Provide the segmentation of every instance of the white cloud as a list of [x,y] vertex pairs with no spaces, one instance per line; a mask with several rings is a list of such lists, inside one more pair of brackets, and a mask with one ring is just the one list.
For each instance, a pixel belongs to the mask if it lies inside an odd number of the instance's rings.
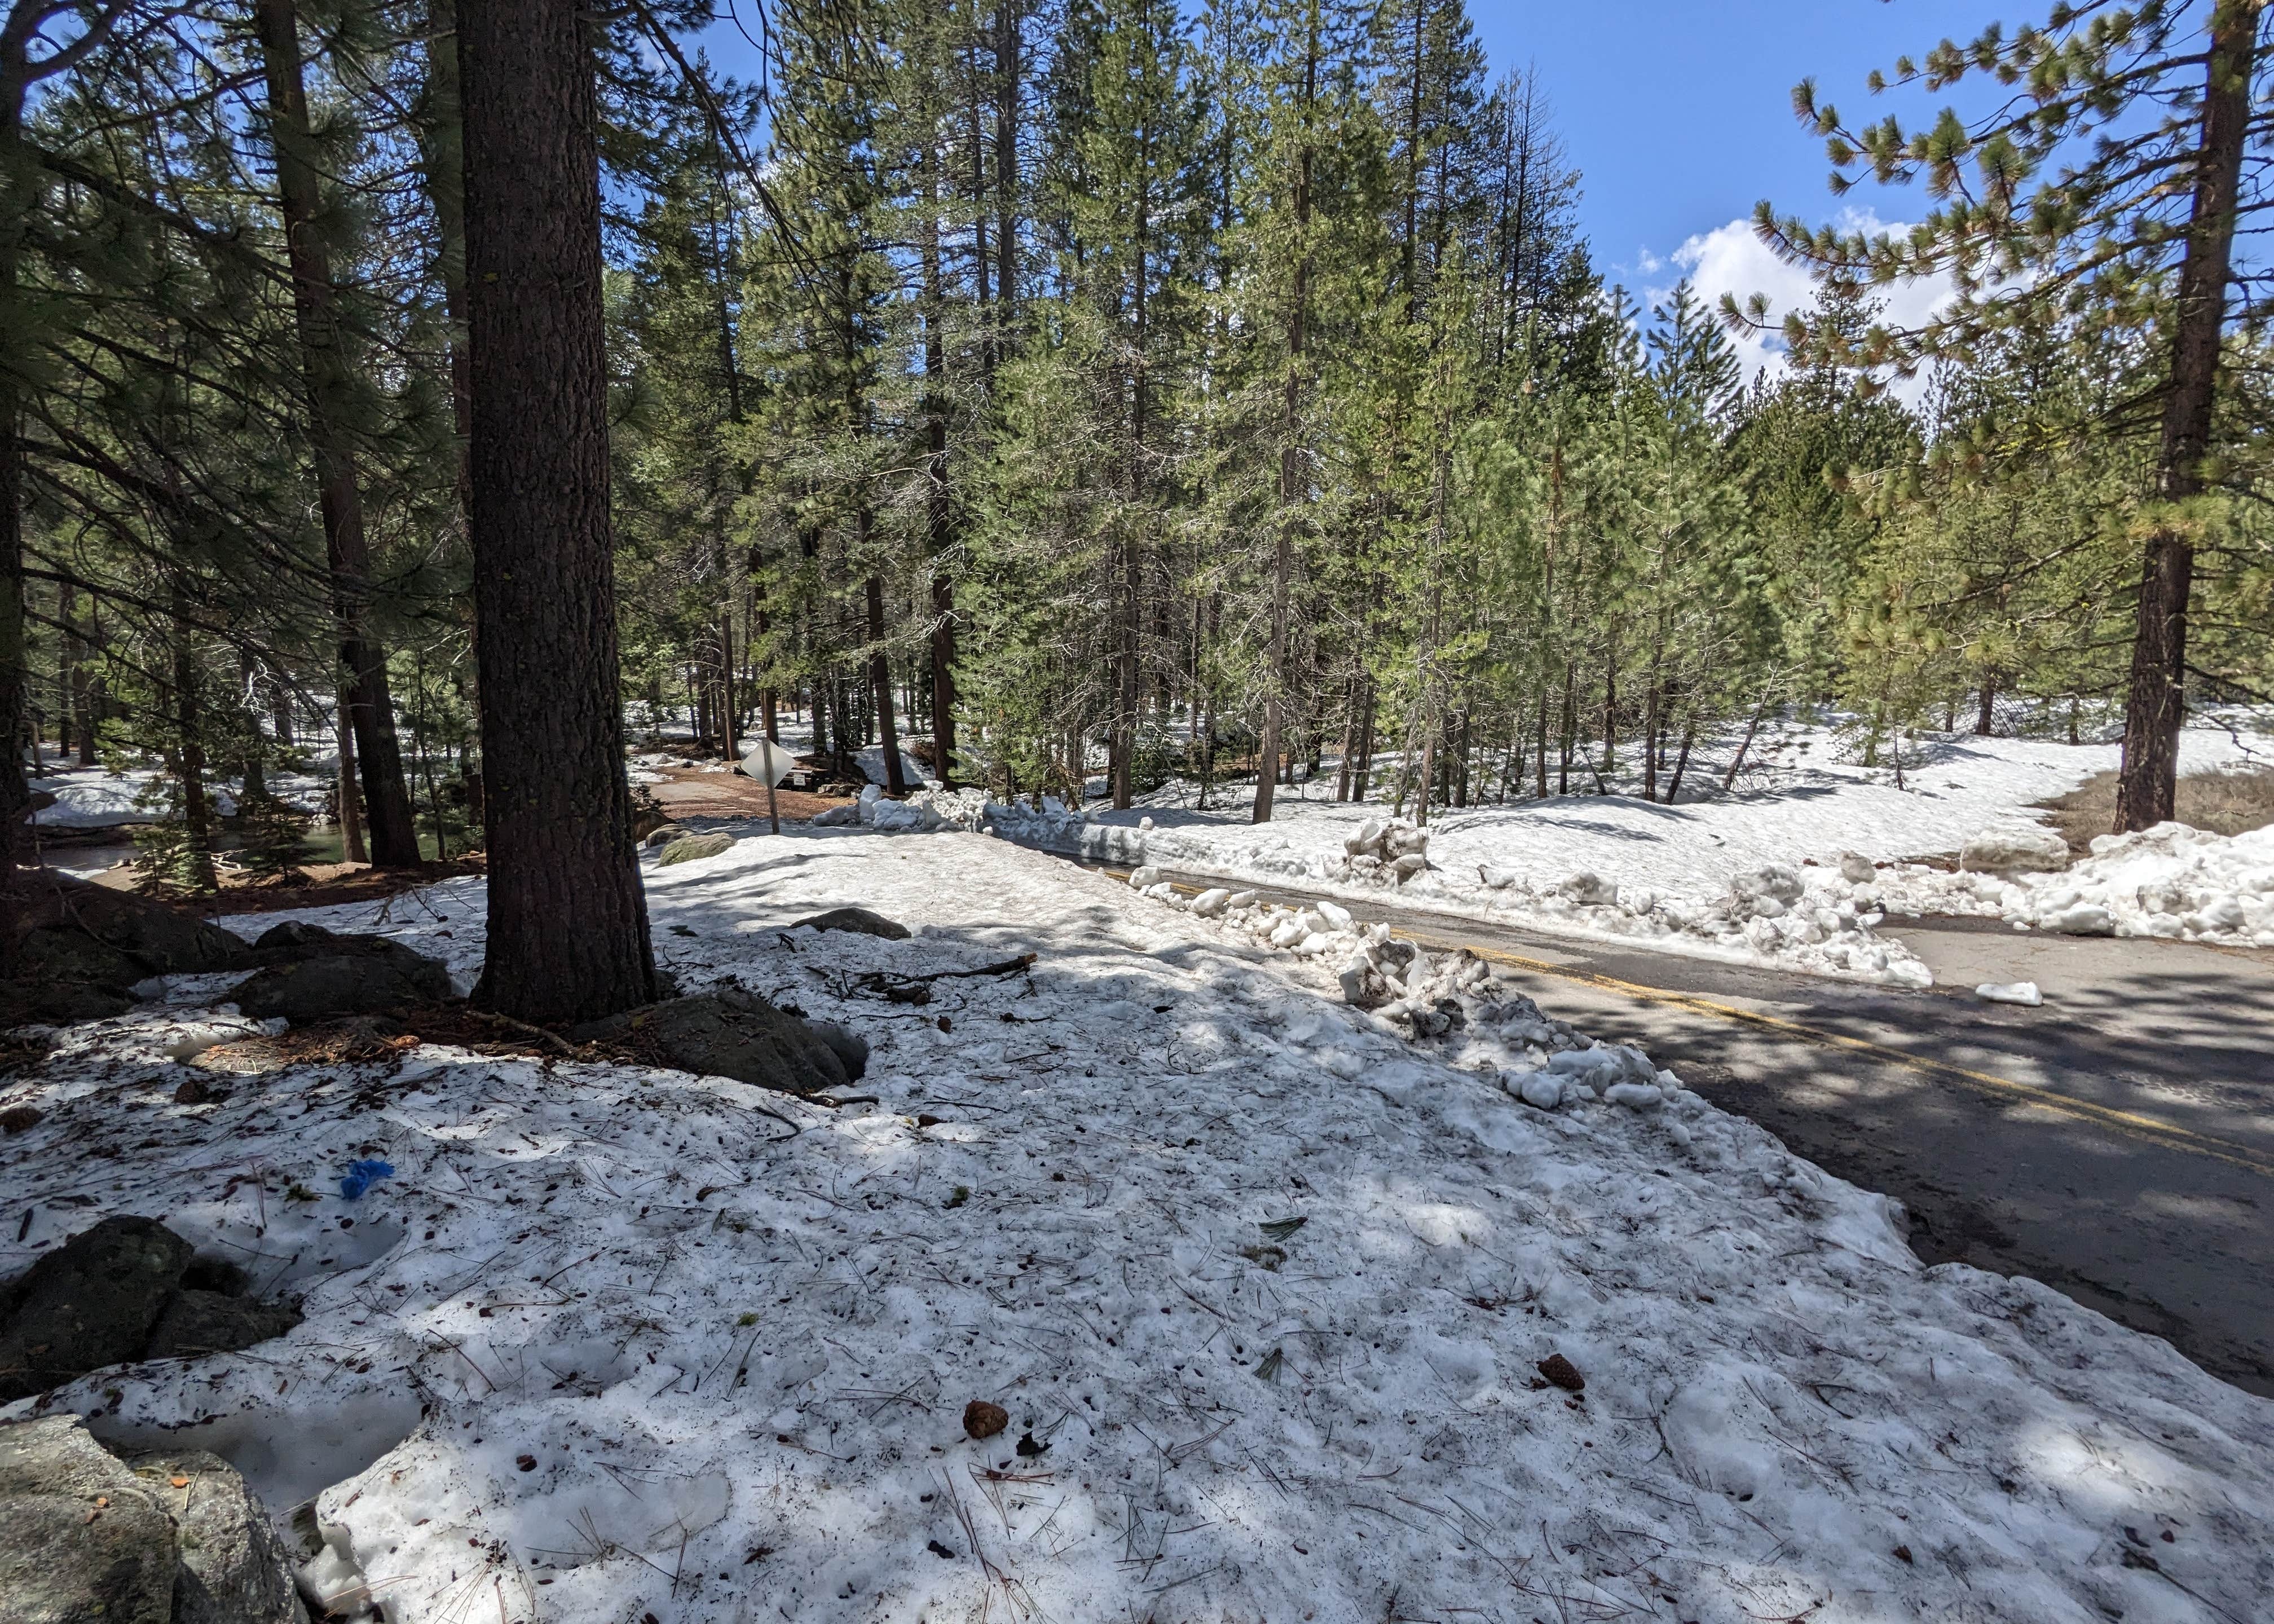
[[[1773,325],[1788,312],[1805,309],[1815,302],[1816,284],[1804,270],[1784,261],[1756,235],[1751,220],[1741,218],[1684,241],[1668,258],[1688,275],[1697,294],[1709,308],[1717,309],[1725,292],[1743,306],[1756,293],[1766,295]],[[1939,276],[1872,289],[1873,295],[1884,303],[1881,320],[1891,326],[1911,326],[1924,321],[1954,296],[1948,278]],[[1780,374],[1787,365],[1781,335],[1772,332],[1732,335],[1748,383],[1766,368]],[[1868,211],[1849,210],[1836,222],[1843,231],[1904,232],[1908,226],[1884,223]],[[1891,393],[1914,404],[1924,387],[1924,378],[1894,383]],[[1654,304],[1671,296],[1672,286],[1647,288],[1645,297]]]

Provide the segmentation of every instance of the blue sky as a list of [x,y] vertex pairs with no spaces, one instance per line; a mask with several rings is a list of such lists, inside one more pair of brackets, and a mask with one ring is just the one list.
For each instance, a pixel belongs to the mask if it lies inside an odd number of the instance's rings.
[[[1821,145],[1790,114],[1789,89],[1808,76],[1852,124],[1894,109],[1908,118],[1930,103],[1924,96],[1872,98],[1864,83],[1871,68],[1889,69],[1899,54],[1922,55],[1942,37],[1970,38],[1989,19],[2035,17],[2040,9],[1982,0],[1472,0],[1472,15],[1495,70],[1534,67],[1585,184],[1582,221],[1605,272],[1638,287],[1670,280],[1651,265],[1670,259],[1683,244],[1748,215],[1758,198],[1822,220],[1843,206],[1828,193]],[[1890,220],[1915,218],[1923,207],[1917,192],[1864,187],[1845,199]]]

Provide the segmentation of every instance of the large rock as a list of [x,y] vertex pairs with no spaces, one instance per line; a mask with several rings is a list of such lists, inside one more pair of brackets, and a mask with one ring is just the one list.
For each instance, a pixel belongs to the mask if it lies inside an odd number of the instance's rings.
[[786,1013],[756,995],[728,986],[712,993],[670,1000],[580,1026],[570,1031],[571,1041],[626,1043],[660,1064],[699,1075],[719,1076],[790,1094],[807,1094],[844,1088],[853,1079],[826,1035],[802,1018]]
[[1999,874],[2025,872],[2060,872],[2068,867],[2071,854],[2066,839],[2055,831],[2039,827],[2016,825],[1983,830],[1969,838],[1961,849],[1960,866],[1965,871]]
[[28,1396],[102,1367],[143,1358],[190,1357],[238,1350],[283,1334],[299,1320],[297,1311],[289,1304],[260,1302],[241,1295],[247,1284],[240,1272],[194,1258],[187,1242],[147,1217],[114,1214],[41,1257],[23,1275],[0,1285],[0,1403]]
[[31,1024],[67,1025],[119,1015],[134,1007],[135,998],[117,983],[41,978],[0,983],[0,1030]]
[[218,1456],[199,1450],[171,1450],[133,1455],[130,1462],[133,1472],[175,1521],[179,1552],[172,1624],[307,1624],[307,1615],[293,1582],[294,1565],[267,1510],[236,1470]]
[[22,947],[59,954],[64,951],[52,931],[89,938],[124,957],[135,969],[133,980],[161,974],[211,973],[242,967],[252,961],[245,942],[231,932],[190,916],[154,899],[81,882],[58,879],[41,886],[26,913],[28,932]]
[[722,832],[688,834],[674,839],[664,846],[658,858],[658,866],[671,866],[689,861],[698,861],[723,854],[736,843],[734,837]]
[[262,936],[253,950],[268,966],[235,989],[230,996],[244,1013],[256,1019],[283,1018],[296,1024],[333,1017],[375,1014],[408,1004],[446,1001],[454,994],[446,966],[388,937],[335,934],[311,925],[287,922]]
[[0,1425],[0,1619],[10,1624],[167,1624],[172,1617],[180,1568],[176,1527],[154,1495],[123,1462],[100,1448],[77,1417],[54,1417]]
[[196,1357],[214,1353],[234,1351],[286,1334],[300,1322],[301,1314],[289,1304],[269,1303],[212,1290],[181,1289],[166,1302],[149,1333],[140,1357],[146,1358]]
[[126,951],[74,927],[49,926],[30,930],[18,942],[19,972],[25,979],[42,982],[87,983],[101,987],[127,987],[152,974]]
[[912,934],[907,927],[870,911],[855,906],[844,906],[794,921],[787,929],[793,929],[808,927],[822,931],[845,931],[894,940],[908,939]]
[[13,1308],[0,1333],[0,1403],[29,1396],[93,1370],[140,1357],[154,1325],[192,1259],[191,1245],[152,1219],[114,1214],[39,1259],[12,1289]]

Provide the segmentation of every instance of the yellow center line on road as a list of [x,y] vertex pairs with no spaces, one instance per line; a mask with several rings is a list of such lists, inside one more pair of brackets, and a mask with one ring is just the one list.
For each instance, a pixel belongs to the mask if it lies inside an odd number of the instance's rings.
[[[2197,1132],[2148,1115],[2111,1108],[1992,1073],[1917,1056],[1868,1040],[1736,1006],[1696,995],[1671,991],[1471,944],[1434,931],[1420,935],[1393,926],[1392,935],[1423,946],[1459,946],[1484,959],[1615,993],[1631,999],[1680,1008],[1832,1048],[1869,1056],[1924,1075],[1943,1079],[2008,1101],[2030,1105],[2116,1132],[2213,1159],[2264,1177],[2274,1177],[2274,1157],[2239,1143]],[[1177,891],[1193,895],[1200,888],[1172,881]]]

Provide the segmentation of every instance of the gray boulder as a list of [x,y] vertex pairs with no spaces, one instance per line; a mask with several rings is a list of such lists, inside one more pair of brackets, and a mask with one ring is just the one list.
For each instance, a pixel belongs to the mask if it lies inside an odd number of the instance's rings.
[[667,866],[713,857],[726,853],[736,843],[735,837],[721,832],[704,834],[683,835],[665,844],[658,859],[659,866]]
[[[158,974],[211,973],[240,967],[252,961],[245,943],[233,933],[177,911],[154,899],[78,881],[56,880],[40,888],[25,915],[29,932],[56,931],[89,938],[124,956],[136,967],[135,980]],[[44,944],[56,948],[52,936]]]
[[146,1485],[121,1462],[99,1447],[78,1417],[55,1417],[0,1425],[0,1619],[21,1624],[169,1624],[179,1571],[178,1541],[172,1521]]
[[893,940],[909,939],[911,933],[907,927],[868,910],[855,906],[843,906],[794,921],[787,928],[791,929],[808,927],[822,931],[846,931]]
[[455,996],[446,966],[388,937],[335,934],[305,924],[284,924],[263,935],[254,950],[268,966],[236,988],[230,996],[245,1014],[258,1019],[281,1017],[297,1024],[331,1017],[375,1014],[407,1004],[445,1001]]
[[28,1271],[0,1286],[0,1403],[32,1395],[97,1369],[143,1358],[191,1357],[241,1349],[287,1332],[300,1318],[295,1307],[250,1299],[241,1273],[194,1258],[187,1242],[152,1219],[113,1214],[39,1258]]
[[725,987],[712,993],[669,1000],[571,1029],[570,1041],[624,1043],[668,1066],[699,1075],[719,1076],[782,1092],[806,1095],[844,1088],[852,1079],[834,1046],[817,1026],[739,988]]
[[137,1358],[192,1259],[190,1244],[149,1218],[114,1214],[41,1258],[10,1289],[14,1304],[0,1333],[0,1403],[34,1395],[93,1370]]
[[650,831],[642,838],[640,844],[644,849],[667,846],[672,842],[685,836],[689,831],[675,823],[664,823]]
[[294,1564],[267,1510],[236,1470],[218,1456],[200,1450],[174,1450],[133,1455],[129,1462],[134,1474],[174,1520],[178,1549],[172,1624],[307,1624],[307,1614],[293,1583]]
[[168,1299],[153,1326],[140,1357],[149,1359],[192,1357],[240,1350],[288,1333],[303,1317],[293,1306],[204,1289],[183,1289]]
[[858,1081],[863,1077],[870,1048],[866,1040],[839,1023],[821,1020],[809,1023],[838,1059],[849,1081]]
[[135,1000],[126,988],[132,983],[49,978],[45,975],[0,984],[0,1030],[29,1024],[67,1025],[119,1015],[134,1007]]

